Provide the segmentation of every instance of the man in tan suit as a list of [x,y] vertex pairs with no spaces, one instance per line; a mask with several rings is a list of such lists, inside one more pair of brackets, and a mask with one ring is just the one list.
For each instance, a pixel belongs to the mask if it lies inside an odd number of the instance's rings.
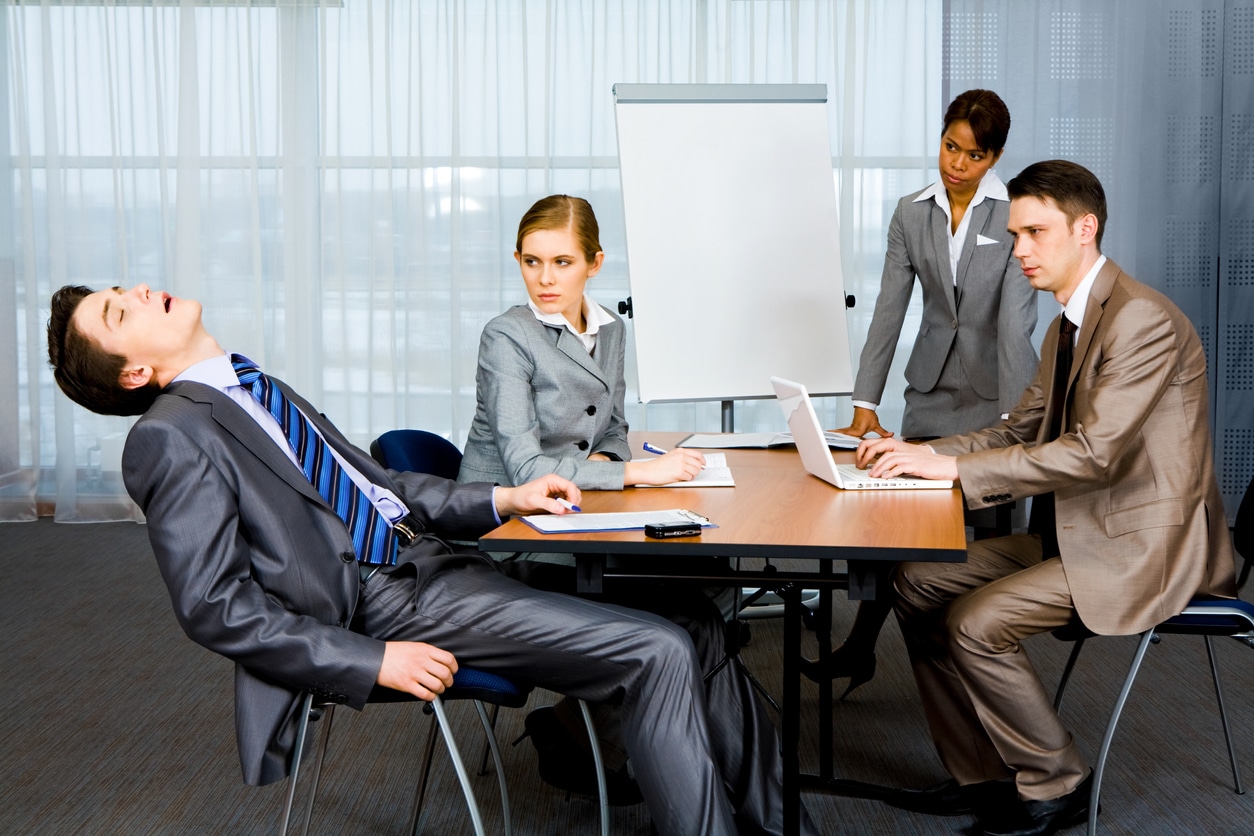
[[[1031,165],[1007,185],[1011,200],[1009,227],[1025,274],[1036,289],[1052,293],[1065,311],[1048,329],[1037,375],[1008,419],[988,429],[914,446],[892,438],[863,442],[857,458],[875,476],[914,475],[958,480],[972,509],[1033,495],[1035,523],[1056,513],[1033,533],[971,543],[966,564],[902,564],[896,577],[897,608],[935,744],[954,782],[918,794],[919,809],[953,813],[972,808],[985,834],[1047,835],[1087,817],[1091,772],[1021,647],[1022,639],[1065,625],[1076,616],[1097,635],[1134,635],[1181,611],[1195,594],[1234,597],[1232,550],[1211,457],[1205,353],[1191,323],[1169,299],[1131,278],[1099,252],[1106,215],[1102,185],[1091,172],[1071,162],[1051,161]],[[1069,361],[1069,373],[1055,381],[1055,369]]]

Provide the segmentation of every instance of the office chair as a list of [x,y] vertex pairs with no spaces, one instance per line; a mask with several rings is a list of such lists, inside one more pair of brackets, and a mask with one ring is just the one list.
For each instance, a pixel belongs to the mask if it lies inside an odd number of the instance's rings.
[[[383,433],[369,445],[371,456],[381,465],[392,470],[424,473],[456,480],[460,467],[462,453],[450,440],[429,431],[414,429],[398,429]],[[482,757],[479,775],[485,774],[488,755],[492,754],[501,789],[507,834],[510,826],[506,785],[494,729],[500,706],[520,708],[526,703],[530,688],[523,690],[511,681],[502,677],[478,671],[472,673],[492,680],[480,680],[477,692],[460,691],[458,697],[472,699],[485,729],[487,746]],[[608,836],[609,800],[604,767],[594,724],[589,710],[583,699],[578,701],[590,742],[597,778],[602,836]],[[435,742],[434,734],[429,734],[422,779],[415,805],[414,819],[415,825],[420,812]],[[448,742],[450,737],[441,709],[435,708],[437,724]],[[454,756],[454,764],[461,776],[460,759]],[[493,706],[490,717],[483,706],[485,702]],[[455,687],[461,674],[460,670],[455,677]],[[512,695],[521,692],[521,701]],[[474,810],[474,804],[468,795],[468,801]],[[463,789],[468,792],[469,786],[463,783]],[[455,752],[450,744],[450,755]],[[450,699],[446,690],[445,700]]]
[[[464,794],[475,832],[479,836],[483,836],[486,832],[470,780],[444,709],[444,702],[463,699],[473,700],[480,720],[488,739],[499,783],[505,834],[511,833],[511,825],[508,792],[500,753],[482,702],[520,707],[526,703],[531,689],[521,689],[505,678],[474,669],[464,668],[454,674],[454,684],[432,702],[424,704],[423,712],[434,713]],[[291,755],[289,784],[280,831],[281,836],[287,834],[310,722],[324,720],[324,726],[314,754],[313,781],[305,807],[302,836],[308,833],[324,760],[329,745],[335,702],[315,701],[312,693],[307,692],[303,698],[294,747]],[[409,831],[416,836],[434,748],[434,732],[429,730],[424,766],[413,805]],[[369,703],[420,701],[409,694],[377,686],[370,695]]]
[[[1236,794],[1244,793],[1223,694],[1220,675],[1213,648],[1212,637],[1228,636],[1254,648],[1254,604],[1238,599],[1233,600],[1199,597],[1192,600],[1183,612],[1142,633],[1128,672],[1111,714],[1094,768],[1087,831],[1090,836],[1095,834],[1101,784],[1105,765],[1120,716],[1149,645],[1160,643],[1162,634],[1190,634],[1203,636],[1209,661],[1221,720],[1224,731]],[[1245,493],[1236,517],[1233,530],[1234,544],[1244,563],[1239,579],[1238,591],[1248,577],[1251,563],[1254,558],[1254,478]],[[1060,711],[1066,686],[1085,641],[1094,635],[1077,620],[1053,632],[1056,637],[1075,642],[1062,674],[1054,702],[1055,711]]]

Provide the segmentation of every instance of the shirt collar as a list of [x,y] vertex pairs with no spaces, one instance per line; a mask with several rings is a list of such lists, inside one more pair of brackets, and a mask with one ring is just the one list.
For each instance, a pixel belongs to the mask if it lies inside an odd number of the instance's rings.
[[[600,327],[613,321],[612,316],[599,305],[595,303],[586,292],[583,298],[583,310],[585,321],[585,330],[584,335],[591,336],[597,334]],[[541,312],[532,300],[528,299],[528,306],[539,321],[546,324],[567,328],[574,335],[581,336],[570,324],[563,314],[559,313],[548,314]]]
[[1079,284],[1067,303],[1063,308],[1068,320],[1075,324],[1078,331],[1083,322],[1091,289],[1100,270],[1107,260],[1103,254],[1097,260]]
[[219,390],[225,390],[231,386],[240,386],[239,379],[232,365],[230,355],[225,353],[196,363],[184,370],[173,379],[179,381],[187,380],[208,385]]
[[[985,198],[1004,201],[1009,201],[1007,189],[1004,183],[997,174],[995,170],[990,170],[983,177],[971,202],[968,209],[978,206]],[[949,203],[943,183],[938,180],[930,185],[919,194],[913,201],[917,203],[932,199],[945,211],[946,215],[951,217]]]

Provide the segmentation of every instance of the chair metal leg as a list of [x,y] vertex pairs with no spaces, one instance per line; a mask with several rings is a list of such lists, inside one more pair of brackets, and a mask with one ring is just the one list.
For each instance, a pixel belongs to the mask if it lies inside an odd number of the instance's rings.
[[1093,781],[1090,800],[1087,836],[1095,836],[1101,785],[1105,764],[1121,714],[1134,681],[1149,645],[1155,638],[1152,628],[1141,635],[1139,643],[1123,686],[1112,711],[1093,772]]
[[1239,768],[1223,695],[1220,675],[1214,652],[1212,638],[1209,634],[1204,637],[1212,674],[1214,685],[1233,775],[1235,792],[1239,794],[1244,794],[1239,772]]
[[292,756],[287,797],[280,828],[280,836],[286,836],[289,824],[306,736],[312,704],[312,693],[306,693],[302,701]]
[[[486,740],[482,750],[479,769],[477,775],[482,776],[487,775],[487,765],[490,754],[490,746]],[[490,725],[493,737],[495,734],[495,726],[498,718],[500,706],[497,704],[493,704],[490,713]]]
[[419,820],[425,797],[425,792],[428,784],[430,769],[433,758],[435,743],[437,738],[435,726],[439,723],[438,718],[433,718],[432,722],[428,727],[427,741],[419,783],[416,789],[410,830],[413,836],[419,836]]
[[608,836],[609,828],[609,812],[608,793],[603,760],[596,731],[590,711],[585,700],[579,699],[578,703],[584,720],[586,729],[588,734],[596,771],[600,806],[601,836]]
[[511,836],[511,815],[507,785],[502,758],[492,723],[482,702],[474,699],[474,705],[484,731],[487,745],[491,752],[498,780],[500,790],[505,836]]
[[1061,676],[1054,701],[1054,709],[1056,713],[1060,713],[1064,695],[1065,689],[1068,683],[1085,641],[1085,638],[1080,638],[1075,641]]
[[323,718],[324,724],[321,739],[318,745],[315,760],[312,784],[306,804],[304,824],[302,828],[302,836],[308,836],[312,815],[312,811],[319,787],[322,768],[329,742],[335,705],[326,705],[325,713]]
[[431,703],[435,712],[448,752],[463,790],[472,820],[476,836],[485,836],[485,831],[479,809],[475,799],[469,775],[463,761],[452,730],[448,722],[442,700],[437,696]]

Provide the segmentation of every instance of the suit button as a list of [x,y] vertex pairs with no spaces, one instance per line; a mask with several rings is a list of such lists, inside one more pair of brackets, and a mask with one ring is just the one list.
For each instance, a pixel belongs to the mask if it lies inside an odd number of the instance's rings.
[[351,552],[345,552],[340,554],[340,559],[347,564],[352,563],[356,561],[355,553]]
[[586,410],[586,413],[590,416],[595,415],[597,410],[595,405],[589,405]]
[[589,444],[586,440],[580,440],[576,445],[579,450],[583,451],[588,448]]
[[347,699],[346,695],[340,694],[336,694],[334,697],[334,701],[338,704],[344,704]]

